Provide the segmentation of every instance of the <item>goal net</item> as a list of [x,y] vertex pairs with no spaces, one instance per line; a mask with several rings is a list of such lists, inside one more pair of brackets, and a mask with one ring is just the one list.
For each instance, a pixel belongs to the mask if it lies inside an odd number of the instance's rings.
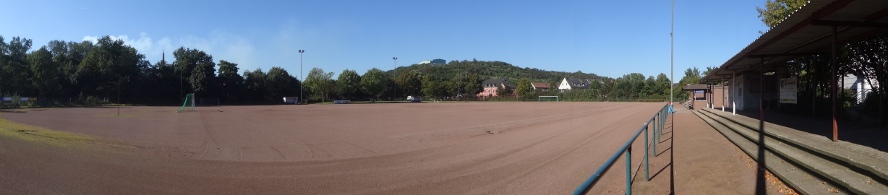
[[192,92],[191,94],[187,94],[184,99],[185,99],[182,106],[177,112],[187,111],[190,109],[191,112],[195,111],[195,104],[194,95]]
[[559,100],[559,96],[538,96],[538,101],[541,102],[558,102]]

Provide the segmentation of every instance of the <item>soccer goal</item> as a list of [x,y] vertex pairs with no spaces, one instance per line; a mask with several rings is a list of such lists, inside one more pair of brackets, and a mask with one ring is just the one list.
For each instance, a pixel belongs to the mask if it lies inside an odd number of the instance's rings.
[[195,111],[195,104],[194,95],[192,92],[191,94],[187,94],[185,97],[185,99],[182,106],[177,112],[188,111],[189,108],[191,112]]
[[550,102],[559,102],[559,96],[538,96],[538,101],[541,102],[545,102],[543,101]]

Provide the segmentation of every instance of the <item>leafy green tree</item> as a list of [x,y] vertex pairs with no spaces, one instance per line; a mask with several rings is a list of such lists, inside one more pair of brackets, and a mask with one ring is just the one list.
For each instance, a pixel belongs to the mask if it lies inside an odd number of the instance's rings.
[[670,86],[672,84],[670,80],[664,73],[660,73],[656,78],[656,82],[658,86],[657,88],[659,89],[658,94],[668,98],[669,94]]
[[31,48],[32,42],[30,39],[24,39],[20,37],[13,37],[8,44],[4,42],[2,37],[0,37],[0,64],[0,76],[3,80],[0,84],[0,90],[4,93],[13,92],[10,94],[30,94],[33,86],[29,79],[31,74],[30,67],[28,66],[27,51]]
[[360,81],[362,89],[367,93],[371,95],[373,101],[380,98],[384,94],[382,94],[385,90],[388,82],[388,78],[383,71],[376,68],[373,68],[369,70],[362,76]]
[[219,64],[218,77],[218,82],[220,91],[220,98],[225,101],[232,103],[238,102],[240,95],[245,92],[244,78],[239,74],[239,69],[237,66],[238,64],[230,62],[224,60],[220,60]]
[[474,96],[482,91],[483,91],[482,80],[481,82],[480,76],[476,73],[472,73],[469,77],[464,88],[467,95],[472,96]]
[[346,99],[350,99],[354,97],[360,93],[360,87],[361,89],[360,83],[361,79],[360,75],[358,75],[356,71],[347,69],[342,71],[339,75],[337,82],[339,91],[339,96]]
[[688,84],[695,84],[699,83],[701,76],[699,69],[695,67],[691,67],[686,70],[683,77],[679,82],[678,86],[673,89],[674,97],[675,100],[680,101],[688,98],[688,94],[683,92],[682,90],[682,86],[684,86]]
[[468,79],[466,73],[461,73],[463,74],[458,74],[443,83],[445,86],[447,92],[446,93],[450,95],[456,95],[457,97],[461,97],[464,92],[464,88]]
[[38,91],[41,97],[53,96],[58,94],[61,87],[59,83],[61,77],[58,65],[53,62],[51,53],[45,47],[41,47],[40,49],[31,53],[28,57],[32,74],[30,80]]
[[656,83],[656,81],[653,76],[648,76],[648,78],[644,81],[644,85],[642,91],[641,97],[644,98],[659,98],[659,92],[658,86]]
[[[91,49],[84,59],[78,66],[77,73],[78,83],[81,87],[82,92],[86,95],[95,96],[115,94],[117,85],[120,85],[121,94],[130,94],[135,88],[135,83],[142,77],[142,65],[144,56],[138,53],[135,48],[124,44],[123,40],[112,40],[109,36],[105,36],[96,41],[95,47]],[[118,84],[111,84],[113,82]]]
[[272,102],[272,97],[268,90],[269,88],[267,82],[267,74],[262,71],[262,70],[257,68],[256,70],[244,72],[244,83],[246,90],[246,97],[254,102],[268,103]]
[[506,97],[513,96],[514,89],[513,89],[509,86],[503,86],[501,85],[497,87],[497,95],[501,97]]
[[701,75],[699,69],[695,67],[691,67],[686,70],[684,74],[685,74],[681,81],[685,84],[694,84],[699,83],[700,78],[701,80]]
[[756,9],[759,14],[758,16],[764,24],[772,28],[778,24],[785,18],[791,15],[794,11],[798,9],[805,4],[808,0],[767,0],[764,8],[760,7],[756,7]]
[[526,78],[521,78],[518,82],[516,88],[515,87],[515,92],[519,97],[524,98],[525,98],[533,94],[533,90],[530,81]]
[[603,87],[603,84],[601,80],[592,80],[592,82],[590,82],[588,93],[591,100],[600,100],[601,98],[602,91]]
[[422,92],[424,96],[431,98],[438,98],[448,96],[447,82],[437,78],[431,75],[424,75],[422,78]]
[[54,45],[50,44],[51,49],[50,50],[53,54],[54,61],[61,66],[61,70],[63,73],[63,88],[68,96],[77,96],[81,94],[82,87],[78,78],[78,69],[81,62],[85,59],[89,52],[93,50],[95,46],[91,41],[83,41],[81,42],[68,42],[63,46],[59,43]]
[[412,70],[410,71],[404,71],[399,74],[395,79],[395,83],[400,90],[402,94],[413,96],[420,94],[423,86],[422,83],[422,76],[420,72],[416,70]]
[[307,76],[304,83],[305,87],[309,89],[312,93],[312,97],[319,99],[323,102],[327,99],[331,93],[335,91],[335,84],[332,78],[333,72],[324,72],[324,70],[320,68],[313,68]]
[[164,60],[156,62],[143,77],[148,82],[144,82],[141,91],[145,91],[145,96],[146,100],[143,100],[142,103],[149,104],[156,104],[160,105],[169,104],[180,104],[184,95],[179,93],[184,93],[184,91],[180,91],[180,84],[184,85],[178,74],[176,74],[175,67]]
[[266,76],[266,88],[269,94],[271,101],[279,100],[286,96],[294,96],[298,94],[298,80],[294,77],[290,75],[287,71],[282,68],[278,67],[272,67],[268,72]]
[[211,55],[199,50],[181,47],[173,52],[176,61],[174,63],[180,75],[185,78],[190,85],[190,89],[199,96],[206,97],[212,97],[217,95],[215,89],[217,85],[215,71],[215,63]]

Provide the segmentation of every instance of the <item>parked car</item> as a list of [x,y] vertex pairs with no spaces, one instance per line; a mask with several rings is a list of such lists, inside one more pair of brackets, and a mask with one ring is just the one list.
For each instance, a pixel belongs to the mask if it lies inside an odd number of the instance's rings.
[[419,102],[423,101],[421,99],[421,97],[415,96],[417,97],[412,96],[408,96],[407,99],[407,101],[412,102]]

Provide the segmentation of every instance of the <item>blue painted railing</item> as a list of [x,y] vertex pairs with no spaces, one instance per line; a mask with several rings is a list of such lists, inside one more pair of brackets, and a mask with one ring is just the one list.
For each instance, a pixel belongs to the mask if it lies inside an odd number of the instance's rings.
[[[648,146],[652,145],[656,157],[656,145],[659,141],[665,125],[666,120],[673,110],[668,103],[656,113],[621,147],[595,172],[573,192],[575,195],[586,194],[599,179],[604,172],[608,171],[619,157],[625,154],[626,164],[626,194],[631,194],[631,187],[632,183],[631,178],[631,170],[632,166],[631,162],[632,144],[638,137],[642,133],[644,133],[645,142],[644,147],[644,161],[645,181],[649,181],[649,164],[648,155],[650,152]],[[653,139],[649,141],[648,136],[648,131],[651,125],[653,128]]]

